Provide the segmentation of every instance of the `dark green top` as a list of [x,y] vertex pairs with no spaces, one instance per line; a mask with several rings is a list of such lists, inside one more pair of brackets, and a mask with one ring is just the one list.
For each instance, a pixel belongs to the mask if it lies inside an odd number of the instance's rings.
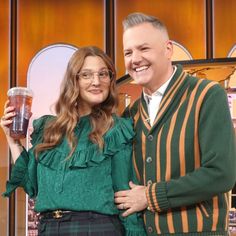
[[[98,145],[91,142],[88,138],[91,128],[89,115],[82,117],[75,128],[75,134],[78,139],[78,144],[74,153],[69,159],[66,159],[70,150],[66,139],[63,139],[61,143],[55,148],[40,153],[37,160],[35,159],[34,152],[35,145],[42,142],[43,130],[46,122],[55,118],[52,116],[43,116],[33,122],[34,130],[31,136],[32,148],[27,152],[25,149],[18,158],[12,171],[10,180],[7,183],[7,189],[3,196],[9,196],[18,186],[23,187],[26,192],[31,198],[35,198],[35,211],[38,212],[50,211],[58,209],[77,211],[93,211],[105,214],[113,215],[119,213],[114,202],[114,192],[120,190],[129,189],[128,182],[131,180],[136,182],[135,175],[132,166],[132,141],[134,134],[131,120],[114,116],[114,126],[104,136],[105,143],[103,150],[99,150]],[[134,214],[126,218],[120,217],[126,230],[126,235],[135,236],[139,236],[146,235],[144,229],[141,214]]]

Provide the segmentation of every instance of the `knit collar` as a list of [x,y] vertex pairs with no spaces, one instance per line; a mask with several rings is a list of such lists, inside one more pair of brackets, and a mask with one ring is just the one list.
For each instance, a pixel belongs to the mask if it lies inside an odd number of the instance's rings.
[[152,98],[153,97],[159,96],[163,96],[169,84],[175,73],[177,69],[177,67],[175,66],[173,66],[173,70],[174,69],[172,74],[168,80],[158,88],[155,92],[150,95],[146,93],[145,92],[143,88],[143,96],[147,104],[149,103],[149,102]]

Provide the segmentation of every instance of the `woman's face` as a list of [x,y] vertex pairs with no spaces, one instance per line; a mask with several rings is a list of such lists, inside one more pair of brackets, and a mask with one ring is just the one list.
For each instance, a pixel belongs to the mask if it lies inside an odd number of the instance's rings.
[[87,56],[81,69],[78,74],[78,84],[80,93],[79,98],[80,96],[79,108],[80,106],[80,115],[85,115],[90,113],[93,106],[100,104],[105,101],[108,96],[111,82],[110,73],[105,63],[100,56]]

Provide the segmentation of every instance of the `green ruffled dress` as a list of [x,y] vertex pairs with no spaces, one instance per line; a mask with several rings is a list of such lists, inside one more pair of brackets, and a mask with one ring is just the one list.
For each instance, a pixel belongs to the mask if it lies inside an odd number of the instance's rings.
[[[43,129],[46,123],[55,117],[46,115],[36,120],[33,123],[34,130],[31,136],[31,140],[32,146],[29,151],[23,150],[20,156],[17,160],[12,171],[10,179],[7,183],[6,192],[2,195],[8,197],[18,187],[23,187],[25,191],[31,198],[35,198],[35,212],[51,211],[59,209],[75,211],[94,211],[100,213],[112,215],[123,213],[116,208],[114,201],[114,192],[125,189],[129,189],[128,182],[131,180],[137,183],[132,165],[132,142],[134,135],[131,119],[120,118],[114,115],[114,125],[104,136],[104,140],[105,144],[103,150],[99,150],[98,146],[88,139],[88,135],[91,131],[90,116],[82,116],[75,129],[75,134],[78,138],[78,144],[74,153],[69,159],[65,159],[70,151],[66,138],[55,148],[40,153],[37,160],[35,159],[34,150],[35,145],[42,142]],[[141,236],[146,235],[141,214],[139,213],[123,218],[120,214],[120,218],[126,231],[126,235],[133,236]]]

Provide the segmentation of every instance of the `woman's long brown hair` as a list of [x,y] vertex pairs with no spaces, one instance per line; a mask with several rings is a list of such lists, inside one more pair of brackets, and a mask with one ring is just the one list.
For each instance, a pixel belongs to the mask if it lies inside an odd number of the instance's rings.
[[73,153],[77,145],[79,137],[75,137],[74,130],[80,118],[79,115],[79,106],[80,102],[79,93],[80,93],[78,83],[77,74],[81,69],[87,56],[98,56],[102,58],[109,70],[111,70],[113,74],[110,84],[110,88],[108,96],[106,100],[100,104],[93,107],[90,116],[90,121],[93,129],[89,135],[89,139],[94,143],[98,144],[99,148],[102,148],[104,144],[103,136],[109,128],[111,128],[113,124],[112,113],[117,106],[117,96],[115,84],[116,73],[114,65],[110,58],[99,48],[93,46],[89,47],[84,47],[79,49],[74,53],[69,62],[67,68],[62,84],[59,98],[55,105],[56,118],[48,122],[44,129],[43,138],[43,142],[39,144],[35,147],[36,158],[39,153],[45,150],[51,149],[58,145],[65,136],[70,146],[71,151],[68,155],[69,158]]

